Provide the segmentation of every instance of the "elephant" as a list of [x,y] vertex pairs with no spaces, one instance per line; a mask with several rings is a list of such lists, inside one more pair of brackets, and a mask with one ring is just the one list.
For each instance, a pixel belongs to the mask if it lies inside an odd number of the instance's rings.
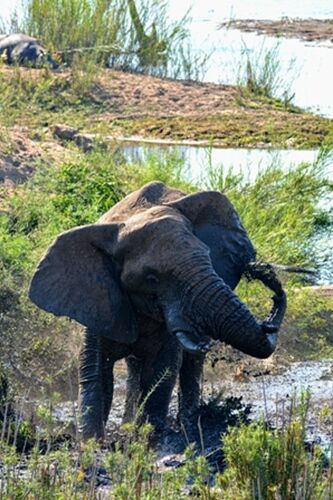
[[6,57],[6,61],[8,64],[31,65],[39,66],[48,65],[53,69],[57,69],[59,65],[45,50],[35,38],[21,33],[14,34],[11,34],[4,36],[0,39],[0,54],[5,53]]
[[[286,295],[274,271],[264,272],[256,261],[256,253],[235,209],[225,195],[214,191],[203,191],[187,195],[176,189],[155,181],[130,194],[114,206],[95,223],[74,228],[59,235],[40,262],[32,278],[29,289],[30,299],[39,307],[58,316],[66,316],[84,325],[85,329],[79,364],[79,395],[81,419],[81,431],[84,438],[103,436],[112,401],[114,364],[118,359],[138,360],[138,367],[130,372],[128,387],[141,392],[141,400],[145,402],[145,416],[158,430],[164,426],[172,391],[178,375],[183,399],[182,407],[193,407],[197,402],[199,394],[198,378],[201,373],[204,355],[213,339],[224,342],[247,354],[259,358],[269,357],[276,348],[278,332],[286,310]],[[233,290],[245,272],[259,279],[274,292],[273,305],[266,319],[258,321]],[[131,406],[130,393],[126,403]]]

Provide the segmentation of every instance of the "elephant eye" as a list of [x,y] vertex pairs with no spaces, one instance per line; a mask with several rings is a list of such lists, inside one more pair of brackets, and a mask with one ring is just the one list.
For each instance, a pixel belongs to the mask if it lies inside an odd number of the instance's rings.
[[155,285],[159,283],[159,279],[158,278],[155,274],[150,272],[151,273],[146,274],[145,279],[146,282],[152,285]]

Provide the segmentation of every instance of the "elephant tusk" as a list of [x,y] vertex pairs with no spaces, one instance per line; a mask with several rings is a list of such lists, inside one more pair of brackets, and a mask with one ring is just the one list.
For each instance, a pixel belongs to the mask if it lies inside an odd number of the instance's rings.
[[277,333],[279,328],[275,325],[274,324],[270,324],[267,322],[263,322],[262,325],[263,328],[265,333],[270,334]]
[[212,343],[210,339],[208,340],[196,340],[195,338],[191,338],[191,335],[188,333],[183,331],[179,331],[175,334],[177,339],[184,349],[192,354],[196,354],[205,353],[209,350]]

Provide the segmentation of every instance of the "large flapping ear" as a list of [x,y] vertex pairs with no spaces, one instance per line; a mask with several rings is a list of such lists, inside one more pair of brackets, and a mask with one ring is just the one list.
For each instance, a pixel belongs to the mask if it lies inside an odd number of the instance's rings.
[[210,248],[210,254],[213,266],[218,275],[232,288],[237,285],[246,266],[250,261],[255,260],[255,251],[235,209],[226,196],[218,192],[211,191],[191,194],[169,204],[169,206],[177,209],[192,222],[194,234]]
[[67,316],[90,328],[96,333],[106,336],[115,341],[126,343],[133,343],[137,338],[138,333],[134,313],[126,292],[122,290],[109,255],[117,238],[119,226],[115,224],[93,224],[72,229],[63,233],[56,239],[40,262],[30,284],[29,295],[32,301],[41,308],[58,316]]

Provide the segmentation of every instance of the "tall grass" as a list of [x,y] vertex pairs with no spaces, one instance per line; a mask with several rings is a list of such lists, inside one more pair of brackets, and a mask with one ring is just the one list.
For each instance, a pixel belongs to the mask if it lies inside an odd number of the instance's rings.
[[264,40],[260,47],[254,49],[250,48],[243,42],[240,59],[237,70],[237,82],[239,87],[253,95],[271,98],[275,97],[282,98],[287,106],[293,99],[294,95],[291,90],[293,82],[296,77],[296,59],[291,59],[288,64],[286,69],[282,63],[280,42],[276,42],[272,46],[267,45],[267,40]]
[[168,2],[164,0],[137,0],[133,3],[137,8],[139,29],[130,11],[131,0],[25,0],[23,6],[23,18],[14,17],[10,29],[25,32],[40,39],[46,47],[58,54],[59,59],[70,65],[77,64],[84,70],[88,64],[105,65],[124,70],[141,72],[155,75],[190,79],[199,77],[206,63],[206,56],[192,54],[188,26],[190,19],[188,14],[178,21],[171,21],[168,14]]
[[[287,167],[281,164],[278,158],[274,159],[268,167],[260,170],[255,179],[251,179],[246,173],[235,173],[232,168],[227,169],[222,165],[214,167],[209,163],[202,181],[205,188],[214,189],[225,192],[232,201],[240,215],[243,222],[259,252],[258,256],[271,262],[309,264],[314,263],[316,255],[316,249],[314,245],[309,245],[309,239],[319,227],[332,224],[330,209],[332,205],[332,184],[327,175],[327,165],[331,162],[332,150],[325,148],[318,153],[317,159],[313,162],[305,162]],[[326,204],[321,203],[326,198]]]
[[[281,499],[330,500],[333,486],[332,461],[326,458],[322,449],[317,445],[307,448],[305,444],[306,429],[309,423],[308,414],[309,396],[303,393],[299,400],[294,399],[282,428],[270,430],[263,421],[229,427],[227,435],[223,436],[222,449],[225,461],[225,470],[214,478],[211,467],[205,458],[189,447],[181,458],[182,467],[159,469],[156,454],[149,446],[149,439],[153,428],[149,425],[126,424],[120,431],[121,438],[113,449],[103,449],[94,439],[82,444],[78,438],[61,444],[59,431],[52,410],[52,397],[38,407],[39,425],[34,446],[27,457],[18,453],[15,447],[2,440],[0,446],[2,466],[0,472],[1,481],[0,492],[1,498],[67,498],[90,499],[99,498],[149,500],[156,499],[184,499],[190,496],[206,500],[230,499],[276,500]],[[32,431],[20,424],[20,432],[27,435]]]
[[[271,429],[263,422],[254,422],[249,425],[231,429],[228,435],[224,439],[224,444],[223,448],[226,462],[226,472],[220,476],[220,484],[226,499],[237,498],[251,498],[255,500],[273,500],[277,499],[292,500],[300,498],[308,500],[328,500],[332,493],[332,463],[329,465],[322,449],[316,444],[307,449],[305,445],[310,395],[304,391],[297,402],[295,396],[292,400],[283,428]],[[324,473],[325,462],[327,468]]]

